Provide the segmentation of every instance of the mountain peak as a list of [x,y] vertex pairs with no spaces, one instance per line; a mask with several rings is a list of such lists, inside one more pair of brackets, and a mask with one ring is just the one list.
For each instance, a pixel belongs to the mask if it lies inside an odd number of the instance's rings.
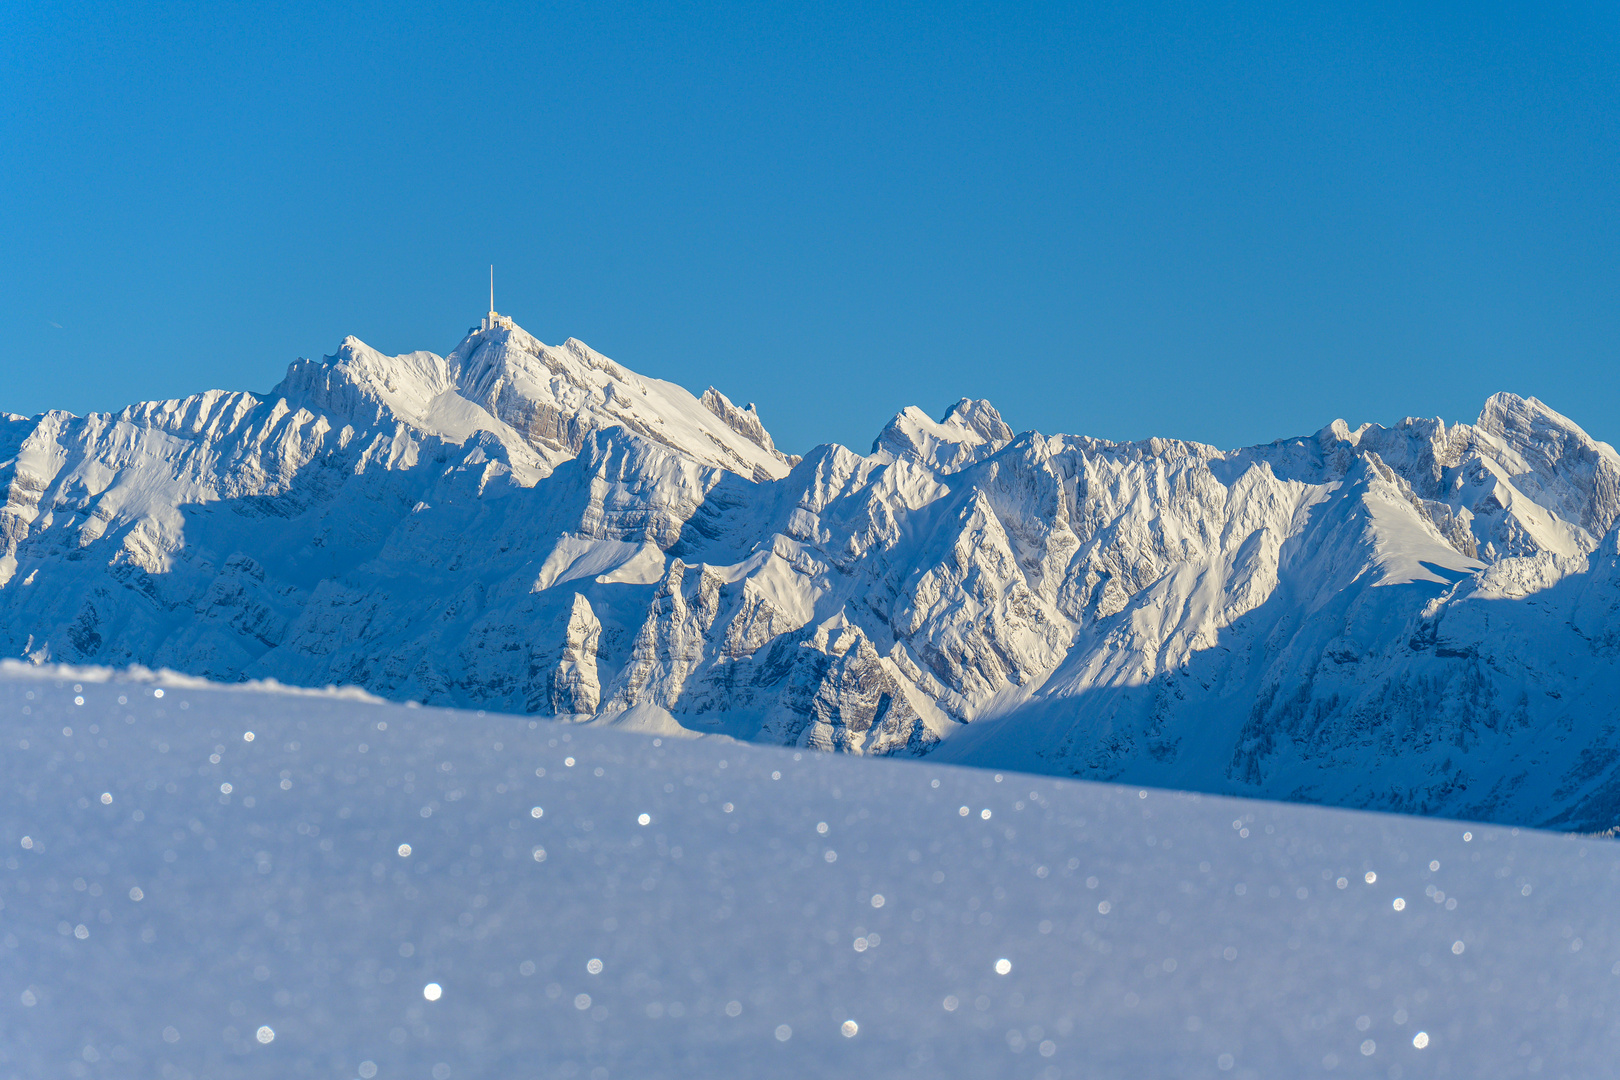
[[874,441],[872,452],[918,461],[942,472],[955,472],[995,452],[1012,440],[1013,432],[1002,420],[999,413],[987,400],[961,398],[936,422],[916,406],[908,406],[895,416]]
[[957,424],[977,434],[988,444],[1003,445],[1012,440],[1014,433],[987,399],[971,399],[963,397],[947,411],[941,420],[942,424]]
[[754,442],[769,453],[777,453],[773,440],[759,418],[754,403],[739,408],[711,385],[700,398],[701,403],[734,430]]
[[473,330],[445,360],[456,381],[458,392],[517,431],[531,446],[554,463],[576,454],[591,432],[617,427],[651,442],[667,446],[700,463],[719,467],[755,479],[775,479],[786,474],[789,465],[751,411],[732,408],[734,416],[721,413],[676,384],[641,376],[572,337],[559,346],[545,344],[503,316],[495,325]]
[[271,393],[362,422],[375,423],[390,414],[420,427],[427,427],[426,415],[434,399],[454,388],[453,380],[443,358],[425,350],[389,357],[351,334],[343,339],[336,352],[317,361],[302,358],[289,365],[285,378]]
[[779,453],[752,408],[738,409],[717,392],[704,402],[675,384],[640,376],[572,337],[559,346],[545,344],[504,315],[473,328],[445,358],[426,351],[387,356],[353,335],[346,336],[334,353],[317,361],[298,359],[272,394],[369,426],[397,419],[428,435],[460,444],[476,431],[488,431],[538,467],[542,475],[576,455],[593,432],[617,428],[646,441],[665,446],[702,465],[722,468],[752,479],[778,479],[789,471],[792,461]]
[[1476,422],[1477,427],[1494,435],[1513,441],[1533,441],[1551,436],[1560,440],[1572,438],[1581,444],[1595,443],[1578,424],[1552,409],[1533,396],[1528,398],[1507,392],[1498,392],[1487,399]]

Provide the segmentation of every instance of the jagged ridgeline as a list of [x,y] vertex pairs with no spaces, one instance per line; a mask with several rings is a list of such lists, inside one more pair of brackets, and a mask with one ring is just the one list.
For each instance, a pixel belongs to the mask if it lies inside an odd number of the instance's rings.
[[1620,455],[1538,401],[1497,394],[1472,426],[1411,419],[1391,428],[1334,424],[1315,435],[1231,452],[1169,439],[1133,443],[1011,432],[987,402],[962,400],[937,421],[912,408],[894,417],[866,455],[829,444],[800,459],[779,453],[753,408],[637,375],[574,340],[550,347],[503,320],[450,352],[383,356],[352,337],[322,362],[298,361],[270,395],[214,392],[97,415],[4,416],[0,429],[0,647],[35,662],[157,665],[225,681],[269,677],[300,685],[356,684],[387,697],[873,754],[936,755],[948,760],[1166,786],[1587,829],[1620,822],[1620,533]]

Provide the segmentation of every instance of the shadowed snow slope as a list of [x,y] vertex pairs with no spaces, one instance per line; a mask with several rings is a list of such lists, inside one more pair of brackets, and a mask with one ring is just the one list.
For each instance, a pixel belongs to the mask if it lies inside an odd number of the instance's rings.
[[166,667],[217,680],[358,685],[383,698],[728,735],[734,739],[863,754],[940,755],[954,762],[1238,794],[1582,829],[1620,824],[1620,455],[1535,399],[1497,394],[1472,425],[1410,419],[1390,428],[1336,422],[1313,436],[1233,451],[1161,438],[1130,444],[1011,431],[987,401],[960,400],[938,422],[910,407],[882,430],[868,455],[824,445],[801,459],[780,454],[755,409],[637,375],[573,339],[555,348],[505,324],[472,333],[447,355],[383,356],[352,337],[322,362],[298,361],[271,395],[215,392],[93,416],[0,417],[0,652],[32,661]]
[[892,1077],[1590,1077],[1610,1074],[1620,1046],[1615,1017],[1620,966],[1620,848],[1605,840],[895,761],[866,762],[712,738],[672,739],[516,717],[150,682],[15,666],[0,673],[0,1077],[337,1078]]

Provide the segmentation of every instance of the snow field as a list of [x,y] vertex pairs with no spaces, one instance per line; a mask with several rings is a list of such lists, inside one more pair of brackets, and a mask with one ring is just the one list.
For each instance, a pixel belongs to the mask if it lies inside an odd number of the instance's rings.
[[0,1077],[293,1077],[382,1078],[750,1076],[1171,1077],[1603,1075],[1620,1049],[1620,918],[1613,904],[1620,850],[1603,840],[962,769],[920,761],[859,759],[707,739],[679,740],[516,717],[388,706],[303,694],[177,686],[11,669],[0,674]]

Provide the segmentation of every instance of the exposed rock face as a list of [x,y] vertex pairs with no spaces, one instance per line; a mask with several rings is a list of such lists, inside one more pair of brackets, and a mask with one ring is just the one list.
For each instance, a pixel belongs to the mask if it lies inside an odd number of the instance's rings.
[[881,754],[926,752],[939,740],[909,702],[900,680],[891,675],[874,647],[857,626],[822,626],[794,648],[787,637],[780,640],[788,667],[785,690],[762,726],[762,735],[772,741],[827,750]]
[[553,714],[591,715],[597,711],[601,698],[596,659],[601,633],[601,627],[584,594],[575,593],[564,630],[561,655],[551,675],[550,710]]
[[[752,402],[742,408],[738,408],[724,395],[711,386],[706,390],[701,398],[701,403],[735,431],[749,439],[770,454],[778,453],[772,439],[760,420]],[[798,458],[788,457],[789,464],[797,464]]]
[[0,648],[36,660],[167,666],[223,680],[268,676],[301,684],[354,683],[391,698],[615,721],[659,709],[690,730],[845,752],[913,755],[1143,783],[1587,828],[1620,822],[1620,456],[1536,400],[1497,394],[1474,424],[1331,425],[1314,436],[1232,451],[1162,438],[1127,444],[1011,431],[987,402],[961,400],[938,421],[908,408],[882,430],[869,455],[823,445],[801,460],[780,454],[753,408],[641,377],[573,340],[557,348],[505,327],[473,333],[448,355],[383,356],[351,337],[324,362],[299,361],[270,396],[215,392],[88,417],[0,415]]

